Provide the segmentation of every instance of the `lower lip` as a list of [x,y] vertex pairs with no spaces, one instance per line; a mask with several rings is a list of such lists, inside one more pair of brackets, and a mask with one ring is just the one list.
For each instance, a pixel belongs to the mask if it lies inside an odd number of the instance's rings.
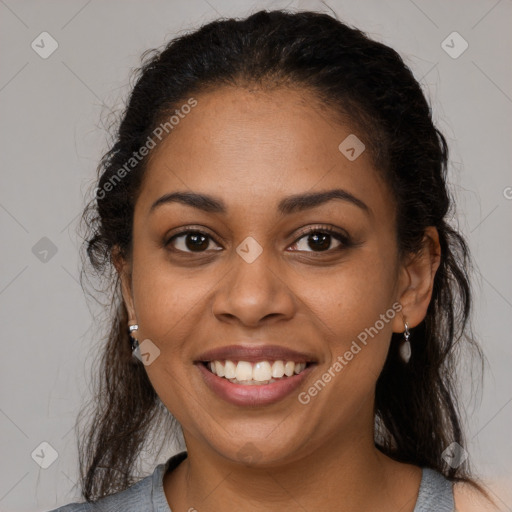
[[213,391],[224,400],[232,404],[239,406],[256,406],[272,404],[277,402],[290,394],[299,387],[302,382],[310,372],[314,366],[313,364],[308,365],[302,372],[289,377],[283,378],[272,383],[259,385],[245,385],[232,383],[226,379],[218,376],[209,371],[203,363],[196,363],[197,366],[205,382],[209,387]]

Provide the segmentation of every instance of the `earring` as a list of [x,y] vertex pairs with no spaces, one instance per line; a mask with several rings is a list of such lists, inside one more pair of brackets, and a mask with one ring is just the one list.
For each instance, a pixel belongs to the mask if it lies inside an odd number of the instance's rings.
[[406,365],[409,361],[412,353],[411,346],[410,341],[409,343],[410,333],[409,328],[407,323],[404,319],[404,328],[405,326],[404,334],[404,338],[399,348],[400,357],[401,357]]
[[129,335],[132,353],[139,345],[138,340],[130,334],[134,331],[138,330],[139,327],[138,324],[132,324],[134,325],[129,325]]

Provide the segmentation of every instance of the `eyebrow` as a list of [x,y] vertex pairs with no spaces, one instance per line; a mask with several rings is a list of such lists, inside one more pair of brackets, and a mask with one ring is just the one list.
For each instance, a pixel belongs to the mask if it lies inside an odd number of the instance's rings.
[[[345,190],[341,189],[333,189],[326,191],[293,195],[281,200],[278,205],[278,212],[283,215],[299,212],[319,206],[335,199],[345,201],[353,204],[369,214],[370,209],[364,202]],[[227,208],[223,200],[209,195],[192,192],[174,192],[162,196],[153,203],[150,209],[150,214],[161,205],[172,203],[179,203],[190,206],[208,213],[214,213],[227,214]]]

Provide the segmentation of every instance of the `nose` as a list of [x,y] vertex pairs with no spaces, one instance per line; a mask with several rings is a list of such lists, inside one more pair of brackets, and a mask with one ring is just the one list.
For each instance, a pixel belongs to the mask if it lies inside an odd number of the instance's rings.
[[249,327],[257,327],[269,322],[276,322],[292,318],[296,311],[296,298],[286,279],[286,273],[276,259],[270,256],[270,251],[263,250],[259,256],[252,261],[245,259],[237,253],[233,258],[234,262],[228,274],[220,281],[218,291],[214,294],[212,310],[214,315],[223,322],[239,323]]

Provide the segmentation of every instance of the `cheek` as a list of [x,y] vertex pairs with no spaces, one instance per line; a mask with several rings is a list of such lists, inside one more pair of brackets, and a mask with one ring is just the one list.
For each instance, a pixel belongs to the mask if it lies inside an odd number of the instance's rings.
[[138,252],[134,251],[132,283],[133,289],[134,304],[140,328],[139,332],[143,337],[153,340],[163,350],[174,352],[179,352],[184,339],[191,335],[190,326],[196,321],[209,290],[208,282],[203,279],[194,278],[194,271],[185,272],[174,269],[161,253],[156,255],[156,251],[145,250],[141,248]]
[[[396,266],[394,260],[370,252],[366,254],[363,253],[337,272],[328,277],[314,281],[315,287],[309,286],[307,297],[308,304],[318,318],[319,328],[323,330],[325,339],[328,340],[330,366],[341,356],[343,368],[339,373],[355,375],[359,373],[359,377],[349,379],[354,385],[375,383],[385,361],[393,328],[393,320],[401,307],[396,301]],[[364,383],[363,374],[369,382]]]
[[[305,428],[314,428],[318,434],[327,435],[347,422],[347,418],[353,418],[356,429],[363,427],[370,418],[375,387],[388,353],[392,329],[392,322],[397,313],[393,307],[395,282],[391,273],[385,270],[390,266],[375,263],[370,266],[370,260],[360,260],[345,271],[334,274],[328,279],[316,280],[314,288],[310,287],[306,298],[321,332],[321,337],[325,340],[326,360],[319,369],[316,376],[303,391],[299,401],[309,413],[301,418]],[[320,427],[314,423],[319,416],[324,418]],[[330,293],[324,292],[328,284]]]
[[385,258],[369,252],[362,252],[344,264],[336,270],[321,278],[310,279],[307,294],[308,300],[322,316],[322,320],[335,332],[344,332],[354,337],[362,330],[373,325],[380,315],[385,313],[391,306],[396,296],[396,278],[395,265],[392,258]]
[[204,315],[204,303],[208,290],[207,283],[203,280],[195,280],[172,269],[170,265],[157,260],[152,255],[148,258],[142,251],[137,255],[134,251],[133,280],[133,291],[135,306],[141,339],[150,339],[159,348],[159,355],[153,362],[145,367],[149,379],[158,396],[181,424],[195,428],[193,419],[198,409],[204,408],[207,404],[200,403],[190,390],[191,354],[191,342]]

